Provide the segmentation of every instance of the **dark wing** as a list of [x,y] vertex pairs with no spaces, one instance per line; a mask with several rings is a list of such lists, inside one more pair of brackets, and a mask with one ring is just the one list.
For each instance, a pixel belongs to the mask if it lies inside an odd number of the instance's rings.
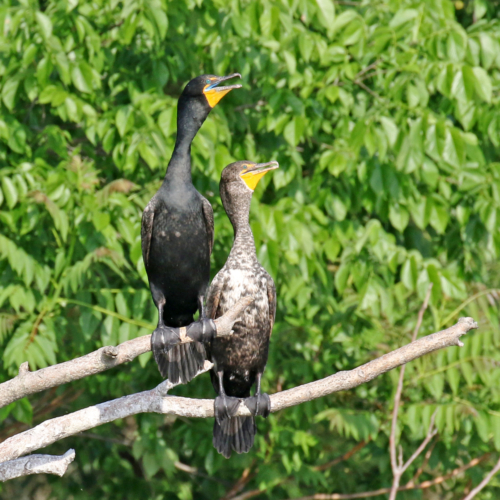
[[[223,281],[219,277],[219,272],[214,278],[210,286],[207,294],[207,298],[205,311],[207,317],[213,320],[217,318],[217,314],[219,307],[219,303],[223,286]],[[211,343],[205,344],[206,355],[206,359],[212,361]],[[216,391],[218,390],[218,382],[216,378],[214,378],[213,370],[211,370],[211,375],[212,383]]]
[[207,199],[200,195],[202,200],[203,208],[203,213],[205,220],[208,233],[210,255],[212,252],[214,241],[214,219],[213,210],[211,205]]
[[219,278],[220,274],[219,272],[214,278],[212,282],[208,291],[207,297],[206,308],[206,314],[208,318],[213,319],[217,319],[217,314],[219,303],[220,298],[223,287],[222,279]]
[[150,248],[153,230],[154,216],[154,207],[153,198],[148,204],[145,209],[143,213],[141,227],[141,243],[143,259],[146,267],[148,266]]
[[276,288],[274,282],[270,276],[267,281],[267,289],[268,301],[269,311],[270,331],[270,335],[271,335],[275,320],[276,310]]

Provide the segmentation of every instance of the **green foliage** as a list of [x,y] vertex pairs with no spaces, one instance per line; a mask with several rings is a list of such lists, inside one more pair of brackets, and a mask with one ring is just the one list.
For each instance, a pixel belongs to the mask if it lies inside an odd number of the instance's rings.
[[[407,342],[430,282],[434,288],[421,335],[452,324],[460,315],[471,315],[480,322],[480,330],[466,337],[464,349],[451,348],[408,365],[399,433],[407,458],[419,444],[436,409],[439,440],[422,481],[500,446],[499,294],[500,210],[500,25],[498,1],[400,0],[334,3],[330,0],[218,0],[154,1],[22,0],[0,5],[0,318],[0,381],[13,376],[24,360],[34,370],[148,333],[156,320],[141,255],[140,222],[142,210],[161,182],[175,139],[175,103],[184,83],[198,74],[242,72],[244,88],[233,92],[213,111],[196,138],[192,150],[194,183],[215,208],[216,237],[212,273],[221,268],[231,245],[232,231],[217,194],[221,169],[232,160],[280,161],[281,168],[264,178],[254,198],[251,219],[260,259],[277,282],[279,305],[264,388],[271,393],[357,366]],[[253,451],[225,462],[211,447],[211,421],[193,421],[143,414],[51,446],[54,453],[76,448],[76,468],[62,479],[49,477],[20,480],[1,486],[7,499],[43,481],[57,498],[143,498],[220,498],[251,467],[252,474],[244,490],[265,489],[259,498],[290,498],[320,492],[354,493],[388,486],[391,480],[388,450],[389,419],[397,377],[396,371],[356,389],[305,404],[258,422],[259,432]],[[13,404],[0,411],[5,436],[19,431],[19,426],[154,386],[161,380],[150,354],[119,368]],[[492,464],[487,461],[453,480],[453,492],[462,492],[469,479],[476,485]],[[175,392],[194,397],[213,397],[206,375]],[[370,443],[348,460],[321,472],[315,467],[343,454],[363,439]],[[495,498],[496,482],[478,498]],[[419,458],[404,478],[409,480],[421,462]],[[424,498],[408,491],[401,498]]]

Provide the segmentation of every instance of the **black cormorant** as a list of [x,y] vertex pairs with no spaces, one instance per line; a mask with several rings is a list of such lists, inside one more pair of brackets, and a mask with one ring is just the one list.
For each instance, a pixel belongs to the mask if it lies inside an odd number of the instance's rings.
[[[207,298],[207,314],[209,318],[216,319],[226,312],[243,296],[254,297],[254,302],[247,307],[233,327],[233,334],[229,337],[214,338],[207,348],[209,359],[215,364],[211,374],[212,382],[218,395],[214,405],[216,419],[214,424],[213,443],[218,452],[229,458],[232,450],[241,453],[248,452],[254,443],[255,429],[254,417],[234,417],[242,398],[253,415],[268,416],[270,409],[269,396],[260,392],[261,378],[267,362],[269,343],[276,313],[276,289],[272,278],[260,264],[257,258],[253,235],[249,223],[249,214],[252,195],[258,182],[268,171],[278,168],[278,162],[258,164],[247,161],[241,161],[229,165],[223,170],[220,186],[220,192],[224,208],[234,228],[234,243],[225,265],[212,281]],[[250,389],[256,383],[256,395],[250,398]]]
[[203,298],[209,281],[210,257],[213,245],[213,211],[211,205],[193,186],[191,175],[191,144],[196,134],[212,109],[226,93],[242,85],[218,86],[221,82],[240,75],[236,73],[225,77],[204,75],[191,80],[184,89],[178,101],[176,142],[163,183],[144,210],[141,229],[142,253],[153,299],[159,313],[158,325],[152,336],[152,349],[161,374],[173,383],[190,381],[203,366],[206,355],[204,346],[199,342],[170,346],[170,337],[171,331],[164,326],[180,327],[189,325],[193,320],[193,316],[197,310],[203,315]]

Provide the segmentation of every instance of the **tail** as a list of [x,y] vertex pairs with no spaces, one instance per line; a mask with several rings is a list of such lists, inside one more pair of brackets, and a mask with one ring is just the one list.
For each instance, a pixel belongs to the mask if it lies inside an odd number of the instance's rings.
[[217,451],[222,454],[225,458],[230,458],[232,450],[238,453],[247,453],[253,445],[256,432],[256,427],[254,417],[233,417],[231,418],[222,420],[219,424],[215,419],[213,433],[213,444]]
[[185,384],[192,380],[203,368],[206,357],[205,346],[199,342],[191,342],[176,345],[167,349],[162,346],[162,348],[156,348],[153,344],[153,353],[160,372],[163,378],[168,378],[170,382],[174,384],[179,383]]

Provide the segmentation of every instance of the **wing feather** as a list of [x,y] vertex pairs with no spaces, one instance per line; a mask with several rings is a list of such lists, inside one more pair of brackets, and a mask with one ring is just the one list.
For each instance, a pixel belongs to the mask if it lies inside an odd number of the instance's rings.
[[142,253],[145,265],[148,266],[150,249],[153,230],[154,217],[155,213],[154,209],[153,198],[148,204],[145,209],[143,213],[141,227],[141,243]]
[[207,297],[206,308],[206,313],[208,318],[213,319],[217,319],[217,313],[219,306],[219,302],[222,290],[222,283],[217,274],[214,278],[210,286]]
[[267,289],[268,301],[269,311],[270,331],[270,335],[272,334],[272,330],[274,325],[276,312],[276,288],[273,280],[270,276],[267,282]]
[[214,241],[214,220],[213,209],[210,203],[207,199],[200,195],[202,200],[203,206],[203,212],[205,220],[208,233],[210,255],[212,252]]

